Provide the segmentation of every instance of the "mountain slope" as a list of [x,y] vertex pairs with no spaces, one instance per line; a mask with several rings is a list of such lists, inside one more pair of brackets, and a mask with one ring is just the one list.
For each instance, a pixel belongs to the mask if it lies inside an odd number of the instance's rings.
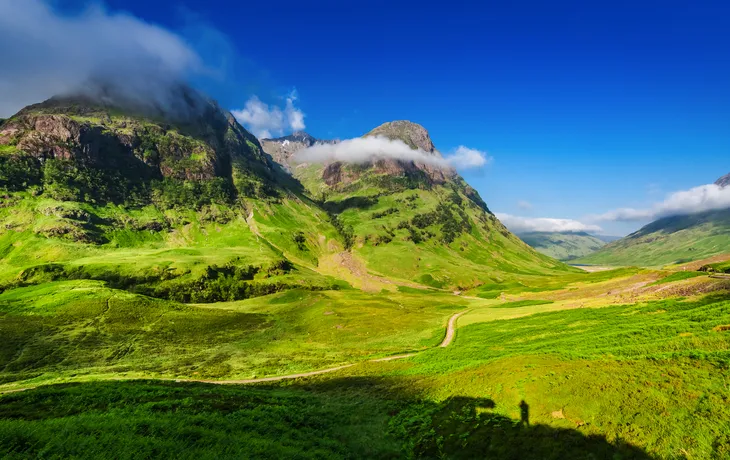
[[306,132],[298,131],[290,135],[278,138],[270,139],[260,139],[261,145],[265,151],[267,153],[288,172],[291,173],[293,165],[291,161],[293,154],[301,150],[315,145],[335,143],[337,141],[322,140],[316,139]]
[[716,181],[715,184],[721,187],[725,187],[730,185],[730,174],[727,174]]
[[605,245],[606,243],[597,237],[581,232],[576,233],[570,232],[532,232],[516,235],[526,243],[540,252],[556,259],[566,261],[586,256],[596,251]]
[[[674,263],[679,263],[706,258],[714,255],[730,252],[730,209],[723,209],[688,215],[665,217],[649,224],[631,235],[607,245],[595,253],[576,261],[588,264],[615,265],[659,266]],[[716,185],[727,186],[730,174],[718,180]]]
[[134,107],[79,97],[56,98],[26,108],[0,125],[0,190],[4,197],[0,211],[0,289],[68,278],[99,279],[118,287],[158,297],[186,301],[215,301],[245,298],[295,287],[330,288],[342,283],[314,271],[319,257],[344,245],[326,213],[301,193],[304,189],[264,153],[257,139],[215,104],[182,88],[178,98],[188,106],[178,119],[158,113],[137,111]]
[[[566,266],[535,251],[509,232],[490,211],[477,192],[464,181],[455,171],[426,164],[376,156],[364,164],[333,162],[325,164],[304,164],[294,167],[294,174],[331,215],[356,259],[362,260],[368,271],[378,275],[409,280],[436,287],[462,290],[484,284],[499,283],[508,278],[572,270]],[[430,155],[439,156],[426,130],[419,125],[405,121],[385,123],[365,135],[399,140]]]

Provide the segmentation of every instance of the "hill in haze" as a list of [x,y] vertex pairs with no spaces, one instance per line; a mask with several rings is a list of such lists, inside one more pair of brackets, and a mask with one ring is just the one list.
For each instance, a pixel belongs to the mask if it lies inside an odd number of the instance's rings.
[[556,259],[564,261],[569,261],[581,257],[586,256],[598,250],[606,244],[600,237],[594,236],[584,232],[530,232],[516,235],[526,243],[540,252]]
[[[708,211],[689,215],[670,216],[659,219],[624,238],[609,244],[598,251],[576,261],[581,263],[602,265],[621,266],[633,265],[640,266],[659,266],[675,263],[681,263],[705,258],[724,253],[730,252],[730,209]],[[723,187],[730,185],[730,174],[718,179],[716,184]]]

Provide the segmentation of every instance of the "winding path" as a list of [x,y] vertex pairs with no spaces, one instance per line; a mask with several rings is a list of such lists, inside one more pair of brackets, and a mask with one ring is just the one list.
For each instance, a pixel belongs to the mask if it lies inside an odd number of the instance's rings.
[[[234,380],[210,380],[188,379],[175,379],[174,382],[192,382],[216,384],[222,385],[237,384],[247,384],[267,382],[272,382],[314,376],[334,372],[354,366],[358,363],[352,363],[336,367],[303,373],[269,377],[256,379]],[[439,346],[443,348],[447,347],[452,343],[455,336],[457,319],[468,311],[463,311],[451,316],[447,324],[445,338]],[[386,357],[384,358],[372,359],[364,362],[385,362],[408,358],[417,355],[417,352],[406,354]]]
[[[191,379],[165,379],[145,378],[141,380],[162,380],[166,381],[183,382],[204,383],[222,385],[249,384],[270,382],[309,377],[334,372],[352,367],[360,363],[352,363],[334,367],[303,373],[285,375],[253,379],[233,380],[213,380]],[[439,347],[443,348],[447,347],[452,343],[455,336],[457,319],[469,310],[466,310],[451,316],[447,324],[445,337]],[[408,358],[416,355],[420,352],[406,354],[386,357],[382,358],[372,359],[364,362],[385,362]],[[30,387],[0,391],[0,395],[28,390],[35,388],[40,385]]]
[[455,336],[456,328],[456,323],[457,319],[468,311],[464,311],[454,315],[450,318],[447,326],[446,335],[443,341],[440,345],[440,347],[444,348],[449,346],[453,340]]

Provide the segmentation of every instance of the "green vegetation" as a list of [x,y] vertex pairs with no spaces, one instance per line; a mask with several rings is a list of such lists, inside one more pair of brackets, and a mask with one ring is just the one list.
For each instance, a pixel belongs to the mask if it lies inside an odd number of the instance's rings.
[[664,218],[650,224],[633,234],[607,245],[595,253],[576,260],[576,263],[600,265],[619,266],[632,265],[650,267],[660,267],[665,265],[699,260],[720,254],[730,253],[730,210],[720,210],[685,216],[677,216]]
[[[313,379],[252,387],[225,387],[194,384],[140,382],[54,386],[3,396],[0,412],[0,437],[4,452],[33,456],[40,451],[62,455],[102,456],[105,449],[115,448],[123,458],[159,452],[179,452],[184,458],[267,453],[278,455],[357,457],[471,458],[484,452],[507,458],[674,458],[677,451],[690,458],[723,458],[729,453],[730,425],[727,378],[730,363],[730,335],[720,325],[730,324],[730,301],[725,294],[694,301],[670,300],[595,309],[578,309],[472,324],[459,329],[456,342],[450,348],[429,350],[407,361],[371,363]],[[313,445],[313,429],[320,431]],[[137,434],[130,438],[118,432]]]
[[707,275],[701,272],[685,271],[673,273],[652,284],[657,285],[670,283]]
[[489,400],[477,398],[454,398],[441,403],[415,399],[384,379],[358,378],[305,386],[247,388],[150,382],[56,386],[4,397],[0,415],[0,453],[12,456],[34,457],[38,456],[63,457],[106,458],[112,450],[118,459],[175,455],[179,458],[434,458],[440,457],[473,458],[486,454],[502,458],[581,459],[591,454],[599,458],[625,458],[648,459],[639,449],[623,443],[614,444],[599,436],[587,437],[576,430],[535,424],[529,426],[504,416],[481,411],[492,407]]
[[[207,107],[196,122],[170,122],[68,99],[58,99],[26,109],[2,124],[17,130],[0,154],[0,455],[11,458],[108,458],[219,458],[223,457],[366,458],[513,458],[526,459],[727,458],[730,454],[730,284],[721,274],[687,281],[708,271],[728,272],[727,262],[716,259],[701,272],[629,268],[587,273],[532,250],[503,227],[476,192],[455,174],[383,159],[368,165],[308,165],[287,176],[264,154],[257,140],[226,115]],[[373,130],[431,153],[434,149],[423,127],[398,121]],[[670,244],[637,265],[650,265],[663,258],[687,255]],[[458,326],[454,341],[441,348],[447,324]],[[35,136],[38,117],[51,125],[51,135]]]
[[532,232],[518,235],[523,241],[540,252],[549,256],[563,261],[567,261],[586,256],[596,251],[605,245],[606,243],[600,239],[587,233],[557,232],[552,233],[544,232]]
[[726,262],[708,265],[713,270],[706,270],[708,271],[712,271],[722,273],[730,273],[730,261],[726,261]]
[[492,308],[518,308],[528,306],[532,306],[545,305],[553,303],[553,301],[545,300],[524,300],[520,301],[516,301],[498,305],[497,305]]
[[0,295],[0,332],[5,339],[0,346],[0,362],[4,363],[0,381],[9,382],[30,379],[41,382],[52,379],[102,375],[155,376],[201,378],[249,378],[314,370],[325,367],[432,346],[441,341],[446,318],[466,305],[467,301],[449,294],[434,293],[430,296],[431,308],[426,308],[417,294],[366,295],[354,290],[314,292],[295,290],[240,302],[188,305],[154,299],[109,288],[96,281],[65,281],[9,290]]

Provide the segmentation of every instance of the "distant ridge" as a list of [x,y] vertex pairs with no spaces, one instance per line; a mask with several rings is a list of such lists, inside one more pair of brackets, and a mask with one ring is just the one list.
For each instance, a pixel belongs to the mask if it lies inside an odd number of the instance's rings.
[[529,232],[516,235],[539,252],[562,261],[568,261],[591,254],[607,244],[596,236],[591,235],[585,232]]
[[[705,258],[724,253],[730,252],[730,209],[721,209],[686,215],[664,217],[655,221],[626,237],[607,245],[595,253],[578,260],[579,263],[623,266],[629,265],[646,266],[659,266],[675,263],[682,263]],[[722,187],[730,186],[730,173],[718,179],[715,184]]]
[[727,174],[716,181],[715,184],[721,187],[725,187],[729,185],[730,185],[730,174]]

